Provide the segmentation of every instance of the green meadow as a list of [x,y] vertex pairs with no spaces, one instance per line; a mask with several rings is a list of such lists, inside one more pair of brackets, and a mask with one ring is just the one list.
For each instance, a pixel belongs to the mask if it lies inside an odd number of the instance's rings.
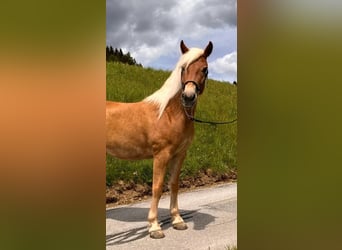
[[[201,172],[211,169],[212,173],[222,174],[237,170],[237,123],[225,125],[212,125],[195,123],[195,137],[193,142],[187,153],[187,157],[183,165],[181,173],[181,178],[198,175]],[[162,86],[164,82],[169,76],[171,72],[166,71],[127,65],[113,62],[106,63],[106,98],[111,101],[128,102],[134,102],[139,101],[151,94]],[[237,118],[237,86],[225,82],[221,82],[209,79],[204,92],[199,98],[195,117],[199,119],[214,121],[225,121]],[[137,183],[152,183],[152,160],[128,161],[123,161],[107,155],[106,160],[106,181],[109,186],[113,183],[119,180],[129,181],[131,180]]]

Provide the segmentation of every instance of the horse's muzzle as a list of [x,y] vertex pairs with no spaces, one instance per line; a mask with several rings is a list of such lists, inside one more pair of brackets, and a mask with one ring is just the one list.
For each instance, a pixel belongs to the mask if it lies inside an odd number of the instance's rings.
[[186,93],[183,92],[181,96],[182,104],[184,107],[189,108],[193,106],[196,102],[197,98],[197,94],[195,93],[190,93],[192,94]]

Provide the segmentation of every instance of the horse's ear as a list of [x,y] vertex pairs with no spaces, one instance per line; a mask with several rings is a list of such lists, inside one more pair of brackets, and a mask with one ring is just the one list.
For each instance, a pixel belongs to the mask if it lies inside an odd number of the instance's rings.
[[187,47],[184,43],[183,40],[181,40],[180,45],[180,47],[182,54],[186,53],[189,49]]
[[213,48],[213,45],[211,41],[210,40],[207,46],[204,51],[204,56],[205,58],[209,57],[212,52]]

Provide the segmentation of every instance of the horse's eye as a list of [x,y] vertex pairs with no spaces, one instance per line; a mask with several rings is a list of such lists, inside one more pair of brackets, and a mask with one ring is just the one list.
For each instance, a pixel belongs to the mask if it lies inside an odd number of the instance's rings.
[[208,74],[208,67],[204,67],[202,70],[203,74],[207,76]]

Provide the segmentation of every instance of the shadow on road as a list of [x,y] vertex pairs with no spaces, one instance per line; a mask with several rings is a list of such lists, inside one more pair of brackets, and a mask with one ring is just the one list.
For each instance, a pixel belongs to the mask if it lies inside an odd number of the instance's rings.
[[[146,221],[146,226],[141,227],[137,228],[131,229],[127,231],[109,235],[106,235],[106,245],[117,245],[126,243],[140,239],[148,236],[147,221],[147,217],[149,208],[142,208],[124,207],[110,210],[106,211],[106,218],[120,221],[129,222],[141,222]],[[194,230],[203,230],[210,223],[215,221],[215,217],[209,214],[203,213],[196,210],[180,210],[180,213],[185,222],[192,222],[194,226],[193,227]],[[160,221],[161,226],[163,230],[167,229],[171,227],[171,219],[168,209],[159,208],[158,210]]]

